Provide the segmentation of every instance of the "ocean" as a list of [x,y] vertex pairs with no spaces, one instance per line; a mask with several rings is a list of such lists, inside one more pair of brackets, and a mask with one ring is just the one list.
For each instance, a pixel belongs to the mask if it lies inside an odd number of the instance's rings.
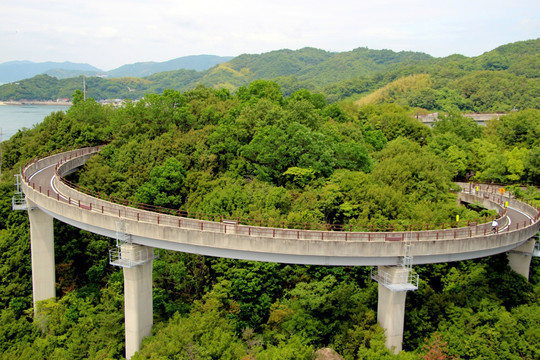
[[1,140],[6,140],[13,136],[19,129],[26,128],[31,128],[35,125],[43,121],[45,117],[53,112],[62,111],[67,111],[70,106],[56,105],[0,105],[0,120]]

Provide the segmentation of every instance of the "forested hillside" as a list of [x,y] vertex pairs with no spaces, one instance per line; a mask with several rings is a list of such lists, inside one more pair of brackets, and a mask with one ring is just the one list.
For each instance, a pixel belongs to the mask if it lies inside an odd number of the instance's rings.
[[[493,213],[480,208],[472,209],[457,205],[453,182],[475,172],[474,180],[510,183],[508,190],[540,205],[539,191],[519,185],[540,185],[540,109],[521,109],[483,127],[455,113],[440,119],[432,129],[417,122],[411,107],[375,102],[360,107],[352,102],[329,103],[323,94],[302,89],[285,96],[277,82],[257,80],[235,91],[199,86],[189,91],[164,90],[162,94],[150,94],[137,102],[128,101],[121,107],[103,106],[91,99],[84,101],[80,90],[74,93],[74,105],[66,112],[55,112],[34,128],[21,131],[2,144],[3,161],[0,230],[0,359],[94,359],[121,358],[124,353],[122,272],[108,264],[108,250],[114,246],[114,241],[55,222],[55,247],[58,301],[41,303],[41,315],[33,319],[31,290],[28,221],[26,213],[10,211],[14,172],[29,159],[49,152],[104,143],[106,147],[69,180],[100,194],[208,216],[217,215],[290,227],[348,227],[381,230],[453,223],[459,214],[461,225]],[[154,330],[134,359],[310,359],[317,349],[330,347],[345,359],[536,359],[540,357],[540,261],[532,259],[530,282],[510,270],[505,255],[476,260],[414,267],[420,275],[419,290],[407,293],[404,351],[394,356],[384,345],[384,332],[376,322],[377,284],[370,280],[368,267],[324,267],[241,261],[162,251],[153,269]],[[431,75],[418,82],[429,83]]]
[[[86,79],[88,96],[97,100],[108,99],[139,99],[148,93],[160,94],[167,89],[182,91],[192,90],[201,84],[216,89],[227,88],[231,93],[257,79],[271,80],[279,84],[283,95],[288,96],[301,89],[324,94],[330,103],[345,100],[357,100],[368,95],[363,103],[396,103],[429,111],[456,112],[507,112],[513,109],[540,109],[540,82],[539,78],[540,54],[540,38],[501,46],[480,56],[470,58],[458,55],[438,59],[422,53],[357,48],[351,51],[337,53],[311,48],[296,50],[279,50],[257,55],[242,55],[204,71],[186,70],[167,71],[140,78],[133,77],[106,79],[95,77]],[[55,100],[59,98],[70,98],[74,91],[82,88],[82,77],[58,80],[45,74],[30,79],[0,86],[0,101],[15,100]],[[422,79],[418,83],[413,79]]]

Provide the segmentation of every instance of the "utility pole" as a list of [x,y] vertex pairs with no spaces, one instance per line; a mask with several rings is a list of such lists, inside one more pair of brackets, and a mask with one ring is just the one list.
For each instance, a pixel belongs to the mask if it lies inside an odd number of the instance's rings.
[[86,88],[85,79],[85,75],[83,75],[83,101],[87,100],[86,99]]

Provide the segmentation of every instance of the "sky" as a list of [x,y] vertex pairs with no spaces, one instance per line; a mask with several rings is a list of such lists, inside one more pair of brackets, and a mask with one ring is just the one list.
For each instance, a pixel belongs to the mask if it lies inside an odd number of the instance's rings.
[[105,71],[111,70],[126,64],[148,61],[162,62],[184,56],[205,54],[224,56],[237,56],[243,54],[258,54],[275,50],[311,47],[334,52],[349,51],[359,47],[423,52],[439,58],[458,53],[469,57],[480,55],[501,45],[540,37],[540,1],[536,0],[444,0],[286,0],[259,1],[255,0],[106,0],[0,0],[0,63],[18,60],[41,62],[49,61],[87,63]]

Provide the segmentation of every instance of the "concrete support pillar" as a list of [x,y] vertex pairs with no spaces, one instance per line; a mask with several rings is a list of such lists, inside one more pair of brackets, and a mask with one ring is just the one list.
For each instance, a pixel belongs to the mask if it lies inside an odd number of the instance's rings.
[[514,271],[528,279],[529,279],[529,272],[531,259],[535,244],[535,239],[530,239],[518,247],[507,253],[507,257],[509,262],[509,265],[512,269]]
[[386,339],[386,347],[396,354],[399,353],[402,349],[405,309],[406,291],[401,291],[399,285],[407,281],[409,271],[400,266],[378,266],[379,279],[378,292],[378,308],[377,319],[379,324],[385,329]]
[[32,282],[33,298],[34,314],[38,313],[36,303],[39,301],[55,298],[56,294],[55,264],[54,247],[53,222],[53,218],[41,210],[33,203],[27,199],[30,225],[31,259],[32,271]]
[[153,323],[152,281],[153,248],[131,244],[125,244],[121,246],[122,259],[132,262],[133,267],[125,267],[123,270],[124,279],[125,337],[126,359],[130,359],[141,347],[142,339],[150,335]]

